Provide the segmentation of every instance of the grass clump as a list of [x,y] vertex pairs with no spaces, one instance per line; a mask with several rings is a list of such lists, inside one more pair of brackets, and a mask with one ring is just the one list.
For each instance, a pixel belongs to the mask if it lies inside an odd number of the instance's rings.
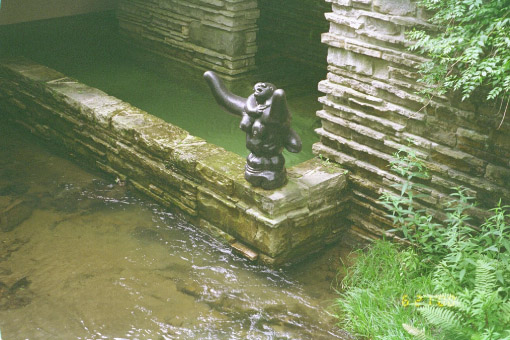
[[381,240],[376,242],[368,249],[356,251],[356,262],[348,271],[342,282],[342,291],[338,300],[338,314],[342,328],[369,339],[405,339],[407,334],[402,324],[411,322],[418,327],[424,327],[424,318],[417,314],[413,306],[404,307],[406,297],[413,297],[433,292],[432,275],[416,275],[422,272],[423,265],[412,248],[400,249],[398,245],[385,240]]
[[432,222],[434,218],[416,204],[415,198],[419,196],[420,185],[413,182],[414,178],[428,178],[423,162],[409,149],[397,152],[391,168],[405,180],[395,186],[398,192],[386,192],[379,200],[389,211],[395,227],[393,231],[408,242],[410,246],[402,247],[385,240],[377,241],[367,251],[358,251],[355,264],[349,268],[342,282],[342,291],[337,302],[341,325],[355,334],[367,339],[510,340],[510,223],[509,207],[500,204],[491,211],[492,215],[479,228],[472,227],[470,216],[466,213],[473,205],[464,188],[455,188],[451,201],[445,209],[447,219],[441,223]]

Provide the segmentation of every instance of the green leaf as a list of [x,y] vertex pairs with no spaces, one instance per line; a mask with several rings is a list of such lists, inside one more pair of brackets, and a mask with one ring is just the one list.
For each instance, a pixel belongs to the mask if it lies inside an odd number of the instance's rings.
[[461,281],[461,283],[466,273],[466,269],[465,268],[463,269],[459,272],[459,281]]
[[491,251],[493,252],[497,252],[499,251],[498,248],[494,246],[491,246],[483,250],[483,252]]

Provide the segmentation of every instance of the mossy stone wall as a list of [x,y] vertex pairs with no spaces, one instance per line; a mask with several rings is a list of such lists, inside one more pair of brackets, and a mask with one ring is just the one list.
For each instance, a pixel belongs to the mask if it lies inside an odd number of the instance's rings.
[[14,121],[37,135],[64,146],[80,161],[111,174],[163,205],[181,211],[196,225],[227,241],[236,249],[251,259],[274,265],[297,261],[339,239],[347,226],[344,215],[350,196],[345,190],[347,176],[343,168],[314,159],[288,169],[289,183],[281,189],[268,191],[251,187],[244,179],[245,159],[212,144],[101,91],[83,84],[56,71],[22,58],[0,60],[0,118]]

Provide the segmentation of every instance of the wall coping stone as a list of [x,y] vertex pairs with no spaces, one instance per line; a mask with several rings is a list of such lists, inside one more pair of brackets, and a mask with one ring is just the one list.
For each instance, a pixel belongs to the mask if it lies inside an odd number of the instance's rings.
[[347,192],[347,172],[337,165],[317,159],[311,159],[288,169],[288,184],[279,189],[268,191],[253,187],[243,178],[245,159],[210,143],[101,91],[83,84],[56,71],[23,58],[0,59],[0,102],[7,113],[7,118],[22,124],[37,135],[66,146],[80,161],[91,164],[131,184],[140,191],[163,205],[181,210],[195,225],[206,228],[216,236],[226,240],[247,257],[274,265],[296,261],[316,251],[339,238],[343,229],[347,227],[343,218],[343,210],[350,197]]

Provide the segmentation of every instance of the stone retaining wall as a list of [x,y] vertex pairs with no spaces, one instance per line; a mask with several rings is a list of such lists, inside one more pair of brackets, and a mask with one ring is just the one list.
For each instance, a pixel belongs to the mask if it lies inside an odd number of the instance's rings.
[[251,70],[255,68],[256,38],[257,27],[256,22],[260,12],[257,8],[257,0],[119,0],[117,12],[121,34],[126,42],[164,57],[180,64],[185,64],[204,70],[214,70],[225,76],[234,76]]
[[[403,33],[414,26],[427,26],[427,14],[411,0],[325,0],[332,4],[332,12],[326,16],[330,24],[329,32],[322,35],[322,42],[329,46],[327,79],[320,82],[319,88],[326,96],[319,98],[324,108],[316,114],[322,119],[322,127],[316,130],[322,140],[314,146],[314,152],[323,154],[352,171],[353,209],[348,216],[354,224],[354,232],[364,237],[372,237],[383,234],[390,224],[383,208],[377,201],[383,190],[391,190],[391,184],[402,181],[389,168],[389,161],[397,150],[408,145],[408,140],[415,141],[413,149],[424,158],[431,175],[430,179],[423,182],[425,197],[415,199],[418,203],[432,211],[439,218],[445,217],[438,211],[449,199],[452,187],[461,186],[468,188],[468,194],[475,197],[482,207],[493,207],[500,198],[510,204],[510,119],[506,119],[501,128],[497,129],[502,117],[497,108],[481,100],[477,103],[463,103],[452,97],[434,98],[427,106],[415,92],[421,89],[416,68],[426,60],[407,51],[409,44]],[[480,210],[474,210],[475,215],[484,217]]]
[[181,128],[171,125],[97,89],[89,87],[46,67],[24,59],[0,60],[0,118],[12,120],[30,130],[35,134],[66,147],[78,160],[103,170],[130,184],[143,193],[166,206],[178,208],[197,226],[207,229],[217,236],[225,239],[246,256],[270,264],[296,261],[337,240],[346,226],[343,212],[350,197],[344,190],[346,183],[345,169],[314,159],[288,169],[289,183],[281,189],[270,191],[252,188],[243,178],[245,159],[191,135]]

